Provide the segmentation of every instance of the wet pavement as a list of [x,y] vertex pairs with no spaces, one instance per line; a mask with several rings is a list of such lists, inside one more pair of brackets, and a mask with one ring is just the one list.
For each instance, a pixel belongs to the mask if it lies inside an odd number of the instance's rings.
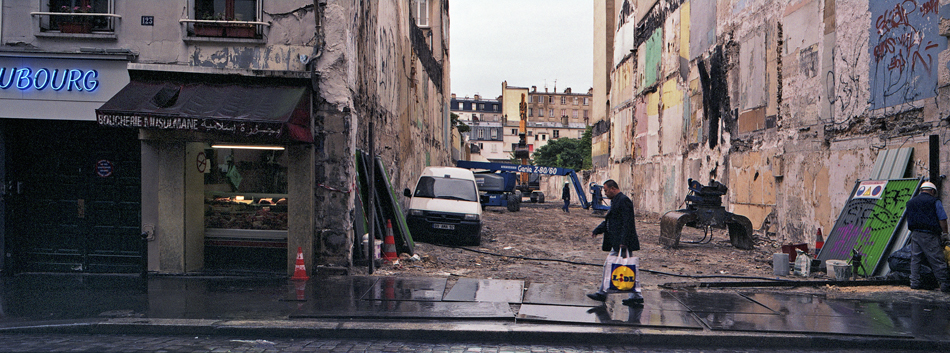
[[587,288],[569,284],[526,283],[522,281],[460,278],[450,286],[445,278],[376,277],[372,276],[315,277],[302,283],[280,278],[173,276],[150,276],[146,281],[136,276],[60,274],[22,274],[0,280],[0,333],[68,332],[73,333],[175,333],[232,334],[246,332],[270,336],[385,337],[432,339],[538,340],[548,342],[577,340],[630,342],[648,344],[724,345],[820,348],[844,343],[857,348],[947,350],[950,346],[950,303],[906,297],[867,300],[828,298],[823,295],[773,292],[757,294],[746,288],[702,291],[668,290],[644,292],[645,306],[634,308],[619,303],[626,295],[611,295],[606,303],[592,301],[584,295]]

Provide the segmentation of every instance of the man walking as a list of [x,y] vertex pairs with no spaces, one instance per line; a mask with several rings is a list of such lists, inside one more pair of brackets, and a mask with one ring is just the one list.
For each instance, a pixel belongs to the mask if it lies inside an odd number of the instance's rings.
[[[604,194],[611,202],[610,208],[605,216],[605,220],[592,231],[592,238],[600,234],[604,234],[602,246],[602,251],[609,251],[612,256],[620,255],[625,256],[631,251],[636,251],[640,249],[635,223],[635,216],[632,201],[620,191],[619,186],[614,180],[607,180],[604,184]],[[624,305],[630,306],[643,305],[643,296],[635,291],[630,294],[629,298],[622,301]],[[601,302],[606,301],[606,290],[601,283],[601,287],[597,292],[586,294],[589,298]],[[605,272],[609,268],[605,262]]]
[[939,283],[941,292],[950,292],[950,273],[948,273],[948,265],[943,256],[942,244],[947,242],[948,223],[946,213],[941,202],[936,196],[936,185],[930,182],[923,182],[920,193],[907,202],[906,211],[908,218],[908,227],[911,232],[911,270],[910,283],[912,290],[921,288],[920,267],[923,261],[928,263]]
[[569,213],[569,207],[571,199],[570,191],[569,186],[569,182],[567,181],[566,180],[562,189],[562,199],[564,203],[563,207],[563,211]]

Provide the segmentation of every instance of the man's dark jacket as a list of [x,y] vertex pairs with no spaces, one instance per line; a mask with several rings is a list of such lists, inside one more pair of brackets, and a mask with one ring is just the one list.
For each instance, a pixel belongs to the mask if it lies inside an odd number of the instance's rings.
[[604,251],[609,251],[612,249],[619,250],[621,244],[624,244],[628,251],[635,251],[640,249],[637,232],[636,231],[634,210],[632,202],[627,196],[622,193],[618,193],[611,200],[611,206],[605,217],[604,221],[594,229],[593,234],[604,234],[602,249]]
[[562,200],[565,200],[570,201],[571,197],[571,196],[568,184],[566,184],[563,186],[562,193]]

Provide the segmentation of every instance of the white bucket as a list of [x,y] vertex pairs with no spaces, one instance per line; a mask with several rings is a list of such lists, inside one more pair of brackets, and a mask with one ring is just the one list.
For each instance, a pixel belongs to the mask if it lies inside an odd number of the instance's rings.
[[852,270],[850,265],[846,261],[842,260],[826,260],[826,267],[828,275],[832,277],[836,280],[846,280],[850,279]]
[[783,276],[787,276],[789,273],[790,264],[789,259],[789,254],[785,253],[774,253],[773,256],[773,269],[774,275]]

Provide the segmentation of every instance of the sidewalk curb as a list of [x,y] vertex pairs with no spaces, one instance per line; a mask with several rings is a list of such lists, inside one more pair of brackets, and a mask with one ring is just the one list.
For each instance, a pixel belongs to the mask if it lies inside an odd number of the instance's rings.
[[0,328],[0,333],[97,334],[126,334],[194,336],[235,336],[343,339],[382,339],[424,341],[447,341],[510,342],[544,344],[561,344],[626,345],[668,347],[712,348],[839,349],[845,347],[852,349],[887,350],[950,351],[950,341],[927,340],[909,337],[840,335],[836,334],[743,332],[653,328],[633,326],[619,326],[521,323],[486,321],[476,322],[454,321],[400,321],[340,320],[324,321],[302,320],[220,320],[121,318],[96,321],[87,320],[70,323],[26,323],[20,326]]

